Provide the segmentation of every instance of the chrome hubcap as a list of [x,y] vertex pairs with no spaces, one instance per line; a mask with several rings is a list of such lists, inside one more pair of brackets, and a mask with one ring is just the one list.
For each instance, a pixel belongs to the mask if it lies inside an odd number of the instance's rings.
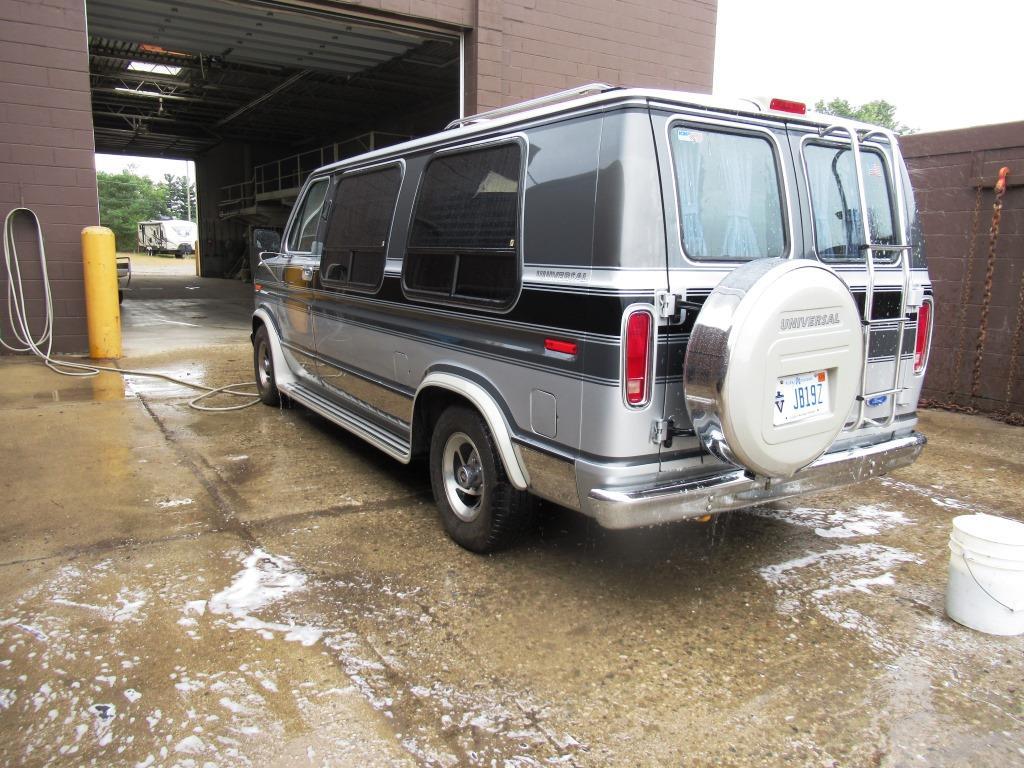
[[269,387],[271,379],[272,363],[268,347],[262,341],[257,351],[257,358],[258,362],[257,369],[260,389],[264,390]]
[[448,437],[442,455],[442,475],[446,496],[450,506],[459,519],[471,523],[480,513],[484,488],[482,468],[478,451],[474,443],[465,433],[457,432]]

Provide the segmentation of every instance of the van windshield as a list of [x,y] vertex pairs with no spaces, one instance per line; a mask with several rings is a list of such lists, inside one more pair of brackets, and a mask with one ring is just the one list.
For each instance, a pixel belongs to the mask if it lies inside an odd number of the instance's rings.
[[684,251],[690,259],[736,261],[783,256],[787,248],[781,188],[776,155],[770,140],[758,136],[677,126],[670,131],[679,210],[681,237]]
[[[849,147],[815,144],[808,144],[804,149],[804,158],[808,176],[815,237],[815,247],[819,257],[825,261],[862,261],[864,257],[864,239],[861,209],[852,152]],[[872,245],[894,245],[896,241],[894,219],[886,167],[881,152],[865,149],[861,151],[861,166],[867,205],[867,219]],[[897,252],[884,250],[877,254],[880,260],[892,260]]]

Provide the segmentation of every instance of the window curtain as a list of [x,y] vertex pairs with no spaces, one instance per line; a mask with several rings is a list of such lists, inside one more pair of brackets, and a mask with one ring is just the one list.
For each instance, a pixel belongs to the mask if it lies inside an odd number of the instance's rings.
[[816,248],[821,253],[827,252],[837,244],[838,239],[835,227],[841,222],[834,214],[843,212],[835,180],[830,173],[823,173],[819,165],[815,172],[810,173],[811,179],[812,212],[814,221],[816,237]]
[[708,256],[702,221],[700,217],[700,181],[703,162],[700,150],[701,144],[693,141],[679,143],[676,154],[678,166],[677,175],[680,187],[679,191],[680,209],[684,248],[688,255],[697,258],[702,258]]
[[723,242],[722,253],[727,256],[738,258],[758,258],[763,255],[750,219],[752,203],[753,159],[749,154],[736,152],[723,153],[722,164],[730,212],[727,223]]

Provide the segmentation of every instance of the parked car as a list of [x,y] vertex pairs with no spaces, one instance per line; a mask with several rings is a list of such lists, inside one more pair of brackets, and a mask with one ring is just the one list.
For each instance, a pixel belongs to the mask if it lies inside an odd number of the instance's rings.
[[792,101],[734,102],[678,92],[590,86],[456,122],[440,133],[329,165],[310,175],[292,212],[280,252],[262,254],[255,277],[254,358],[260,396],[269,405],[288,397],[349,430],[403,463],[425,455],[443,525],[458,544],[481,553],[506,545],[528,521],[531,494],[579,511],[612,529],[692,518],[865,480],[913,462],[924,446],[915,415],[930,344],[932,295],[912,192],[896,137],[886,129],[811,113]]
[[182,258],[187,255],[194,253],[194,245],[198,239],[198,225],[191,221],[172,219],[149,220],[138,223],[138,249],[152,255],[161,253],[172,254],[177,258]]
[[124,291],[128,289],[131,281],[131,256],[116,256],[116,266],[118,285],[118,294],[119,304],[124,301]]

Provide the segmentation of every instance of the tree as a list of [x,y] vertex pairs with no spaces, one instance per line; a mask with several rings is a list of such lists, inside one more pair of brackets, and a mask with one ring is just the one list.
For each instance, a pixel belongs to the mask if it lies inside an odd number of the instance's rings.
[[167,192],[163,185],[157,184],[147,177],[135,175],[133,167],[116,174],[97,172],[101,224],[114,232],[118,250],[134,251],[137,246],[137,222],[153,219],[167,213]]
[[173,218],[185,220],[196,220],[196,204],[195,185],[189,183],[186,177],[170,174],[164,174],[164,181],[159,185],[165,189],[167,214]]
[[[116,174],[97,172],[101,224],[114,232],[118,250],[133,251],[137,248],[137,226],[139,222],[164,217],[188,220],[189,208],[186,197],[187,177],[165,174],[163,182],[155,182],[147,177],[137,175],[130,165],[126,170]],[[195,186],[191,185],[191,220],[197,220],[196,209]]]
[[916,130],[896,121],[896,107],[890,103],[881,99],[872,101],[853,107],[846,99],[834,98],[827,103],[823,100],[816,101],[815,111],[826,114],[849,118],[885,127],[898,134],[913,134]]

